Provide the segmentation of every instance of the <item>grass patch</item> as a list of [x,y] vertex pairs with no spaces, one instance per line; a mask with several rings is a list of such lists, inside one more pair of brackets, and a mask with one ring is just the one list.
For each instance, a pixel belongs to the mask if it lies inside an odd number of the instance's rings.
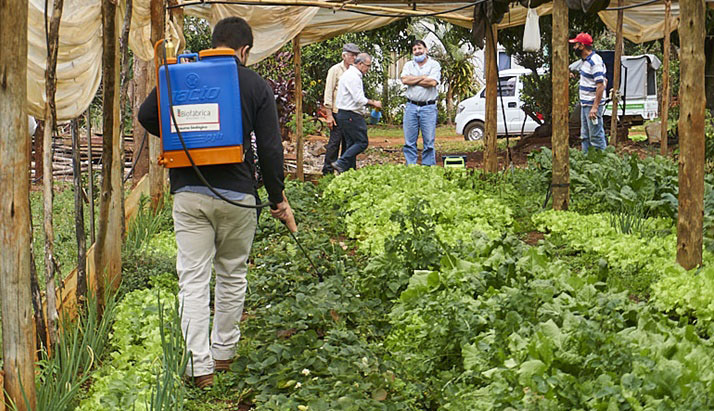
[[[403,138],[404,134],[403,129],[401,125],[377,125],[373,126],[368,126],[368,138]],[[455,130],[455,126],[442,125],[438,125],[436,129],[436,136],[437,140],[444,137],[459,137]]]

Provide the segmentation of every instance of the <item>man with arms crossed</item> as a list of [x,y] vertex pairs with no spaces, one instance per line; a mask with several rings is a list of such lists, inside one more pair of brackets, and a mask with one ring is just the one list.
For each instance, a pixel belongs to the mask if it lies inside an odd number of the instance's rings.
[[422,165],[436,165],[434,148],[437,117],[437,104],[438,92],[436,86],[440,83],[441,71],[440,64],[428,56],[428,50],[423,40],[415,40],[412,46],[413,60],[406,63],[401,74],[401,82],[407,86],[406,96],[407,100],[403,121],[403,126],[405,142],[403,149],[407,165],[417,164],[417,141],[421,129],[423,142]]

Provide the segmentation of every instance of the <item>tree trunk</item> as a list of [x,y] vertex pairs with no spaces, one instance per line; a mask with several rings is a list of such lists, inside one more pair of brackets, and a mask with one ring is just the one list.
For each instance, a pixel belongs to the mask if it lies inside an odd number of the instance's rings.
[[30,276],[30,253],[31,243],[29,205],[29,174],[30,166],[28,126],[26,105],[27,93],[27,44],[28,0],[14,0],[2,2],[0,17],[0,104],[0,167],[4,170],[0,174],[0,186],[4,192],[0,199],[0,309],[2,313],[2,343],[4,382],[0,388],[0,402],[5,400],[3,392],[7,392],[10,400],[14,401],[19,411],[35,410],[36,404],[34,364],[34,336],[32,330],[32,316]]
[[569,111],[568,60],[568,10],[565,0],[554,0],[553,4],[552,59],[552,85],[553,89],[552,130],[553,163],[552,168],[552,177],[553,209],[558,210],[567,210],[569,205],[569,134],[568,115]]
[[121,168],[123,161],[120,157],[120,126],[119,71],[120,67],[118,33],[119,21],[116,3],[112,0],[102,0],[103,46],[103,57],[102,81],[103,87],[103,147],[102,186],[100,200],[99,228],[95,248],[95,264],[97,276],[97,296],[100,307],[104,306],[107,285],[115,290],[121,279],[121,202],[123,197]]
[[679,172],[679,201],[677,235],[677,262],[686,269],[692,269],[702,264],[703,209],[705,150],[705,93],[703,89],[705,60],[703,52],[705,37],[705,12],[703,0],[681,0],[679,4],[681,9],[679,31],[681,48],[680,59],[680,109],[679,134],[680,141]]
[[484,171],[494,173],[498,171],[497,147],[497,90],[498,84],[497,67],[497,52],[496,48],[497,40],[497,26],[494,24],[486,28],[485,61],[486,69],[485,78],[486,82],[485,135]]
[[45,112],[45,123],[43,145],[43,196],[44,200],[45,260],[47,312],[49,343],[48,349],[51,350],[57,342],[58,316],[56,305],[55,279],[57,266],[54,254],[53,199],[52,135],[56,127],[56,108],[55,104],[56,84],[56,69],[59,39],[59,28],[61,20],[63,5],[63,0],[54,0],[53,7],[49,28],[47,50],[47,65],[45,73],[45,91],[46,95]]
[[82,191],[83,189],[81,181],[81,162],[78,123],[77,119],[73,119],[71,124],[72,144],[72,157],[73,173],[74,195],[75,229],[77,245],[77,275],[76,300],[79,307],[84,307],[87,295],[86,268],[86,241]]
[[449,83],[449,86],[446,94],[447,116],[447,123],[449,126],[453,126],[454,109],[453,98],[453,89]]

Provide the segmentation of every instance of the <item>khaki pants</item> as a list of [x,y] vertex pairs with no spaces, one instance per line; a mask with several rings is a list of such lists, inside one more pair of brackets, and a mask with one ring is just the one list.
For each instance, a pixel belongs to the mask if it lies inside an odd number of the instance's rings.
[[[234,356],[236,345],[240,337],[239,323],[242,313],[246,289],[247,261],[257,225],[256,210],[232,205],[222,200],[197,193],[184,192],[175,194],[173,209],[174,228],[178,248],[177,269],[179,280],[179,300],[181,304],[181,325],[186,340],[187,350],[193,354],[187,369],[187,375],[198,376],[214,373],[214,360],[227,360]],[[214,319],[209,343],[210,305],[210,293],[209,286],[212,262],[216,273]],[[247,196],[240,203],[255,204],[254,196]]]

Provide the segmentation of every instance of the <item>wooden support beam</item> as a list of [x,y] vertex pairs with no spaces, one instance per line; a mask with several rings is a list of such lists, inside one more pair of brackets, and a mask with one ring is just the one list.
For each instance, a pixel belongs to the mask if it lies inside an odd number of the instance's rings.
[[75,232],[77,244],[77,265],[78,277],[76,294],[76,298],[80,305],[84,305],[87,297],[86,264],[86,240],[83,201],[83,189],[81,179],[81,167],[78,119],[74,119],[71,123],[71,127],[73,159],[72,163],[73,167],[74,202]]
[[485,57],[486,106],[485,111],[485,132],[484,171],[494,173],[498,171],[497,147],[497,100],[498,78],[497,29],[495,24],[487,28],[486,32]]
[[304,166],[303,162],[304,150],[303,110],[302,99],[301,55],[300,38],[299,33],[293,40],[293,50],[295,70],[295,113],[296,135],[296,149],[297,177],[299,181],[304,181]]
[[100,307],[104,305],[105,286],[117,287],[121,278],[122,210],[123,189],[122,184],[122,165],[120,141],[120,98],[119,94],[120,80],[119,33],[120,22],[117,5],[114,0],[102,0],[103,45],[102,68],[103,100],[103,152],[102,183],[100,199],[99,225],[96,244],[95,263],[97,278],[96,290]]
[[[615,45],[615,54],[613,66],[613,76],[612,93],[613,97],[612,102],[612,109],[610,131],[610,145],[615,146],[618,144],[617,129],[617,115],[619,99],[619,94],[618,96],[621,72],[621,60],[623,52],[624,43],[623,36],[623,26],[624,10],[618,10],[617,15],[616,40]],[[623,6],[623,0],[618,0],[618,7]],[[604,95],[603,99],[607,97]]]
[[88,184],[89,210],[90,244],[95,244],[95,214],[94,191],[94,172],[93,167],[92,142],[92,134],[91,111],[89,108],[85,113],[85,120],[87,131],[88,159]]
[[[45,242],[44,251],[46,291],[47,297],[53,299],[55,294],[55,282],[57,267],[54,251],[53,198],[53,162],[52,137],[56,128],[56,108],[55,104],[56,84],[56,70],[59,41],[59,30],[63,8],[63,0],[54,0],[47,38],[47,56],[45,74],[45,104],[44,108],[45,124],[43,142],[43,220]],[[57,340],[57,334],[59,318],[53,304],[48,306],[47,319],[49,340],[48,349],[50,353]]]
[[662,103],[660,113],[660,143],[661,155],[665,156],[668,155],[668,121],[670,98],[670,55],[671,47],[670,43],[671,31],[671,0],[665,0],[665,31],[663,50],[662,97]]
[[705,90],[704,86],[705,57],[703,53],[706,32],[704,0],[680,0],[680,19],[679,32],[681,49],[680,60],[680,84],[679,159],[679,200],[677,234],[677,262],[686,269],[691,269],[701,265],[703,249],[703,209],[705,150]]
[[554,0],[553,4],[552,61],[552,93],[553,97],[552,120],[552,140],[553,154],[552,177],[553,209],[558,210],[567,210],[569,206],[569,133],[568,116],[569,110],[568,35],[568,9],[565,0]]
[[[148,134],[147,137],[148,146],[149,156],[149,177],[151,197],[151,207],[155,210],[159,207],[164,191],[164,169],[158,163],[158,158],[161,153],[161,141],[159,137]],[[151,22],[151,37],[152,45],[165,37],[165,12],[163,0],[150,0]],[[156,85],[156,74],[153,67],[149,69],[151,85],[147,88],[150,90]]]
[[3,376],[0,376],[0,404],[5,402],[5,390],[19,411],[34,410],[36,406],[34,363],[35,338],[33,333],[30,276],[30,253],[31,243],[29,205],[29,184],[30,156],[26,148],[29,143],[27,113],[27,56],[28,0],[14,0],[0,3],[0,113],[0,186],[4,192],[0,199],[0,297],[2,317]]

